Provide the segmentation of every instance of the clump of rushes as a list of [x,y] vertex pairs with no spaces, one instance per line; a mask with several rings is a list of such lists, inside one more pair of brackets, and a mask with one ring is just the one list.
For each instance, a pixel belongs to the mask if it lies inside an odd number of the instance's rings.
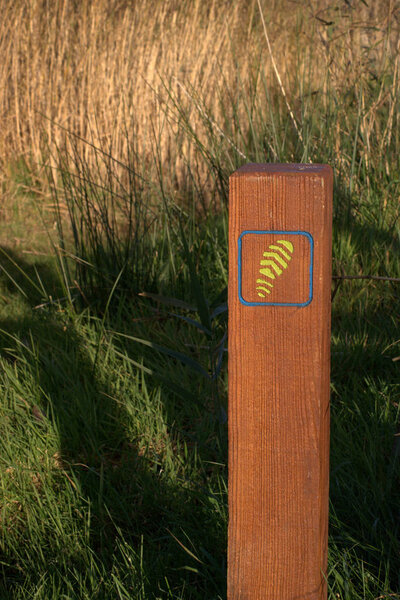
[[123,164],[112,155],[112,148],[104,149],[90,145],[95,158],[95,167],[91,166],[79,153],[74,135],[69,135],[62,146],[52,158],[52,165],[46,169],[56,210],[57,232],[56,247],[67,287],[76,289],[81,300],[87,305],[104,307],[112,290],[116,300],[122,294],[131,298],[141,290],[154,288],[157,270],[163,249],[158,232],[163,226],[164,219],[151,196],[150,183],[145,177],[144,165],[140,163],[134,149],[130,148],[129,163]]

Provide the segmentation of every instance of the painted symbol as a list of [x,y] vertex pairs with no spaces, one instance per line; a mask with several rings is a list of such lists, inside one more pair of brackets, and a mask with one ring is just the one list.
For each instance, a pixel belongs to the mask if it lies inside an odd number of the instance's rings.
[[313,290],[314,241],[311,233],[299,230],[243,230],[238,237],[238,291],[240,303],[248,307],[307,307],[313,300]]
[[270,281],[275,279],[279,276],[288,268],[288,264],[292,258],[293,250],[293,244],[286,240],[277,240],[275,244],[270,244],[267,251],[263,252],[263,258],[260,262],[260,266],[259,273],[264,277],[256,279],[257,287],[256,285],[257,295],[262,298],[265,298],[267,294],[271,294],[271,289],[275,285]]

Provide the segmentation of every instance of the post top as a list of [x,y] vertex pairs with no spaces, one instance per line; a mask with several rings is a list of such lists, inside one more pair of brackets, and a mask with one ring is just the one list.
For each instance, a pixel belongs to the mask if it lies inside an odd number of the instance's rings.
[[294,163],[248,163],[241,167],[232,174],[233,177],[238,177],[248,175],[252,175],[275,174],[275,173],[293,175],[303,174],[332,175],[332,169],[329,165],[321,164],[314,164],[306,163],[308,164]]

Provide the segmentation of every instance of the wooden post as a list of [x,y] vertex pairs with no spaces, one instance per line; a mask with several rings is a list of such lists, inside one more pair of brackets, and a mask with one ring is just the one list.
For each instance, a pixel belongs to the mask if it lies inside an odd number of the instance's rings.
[[331,248],[332,169],[326,165],[294,164],[248,164],[237,171],[230,177],[229,270],[229,514],[228,549],[228,600],[323,600],[326,596],[328,504]]

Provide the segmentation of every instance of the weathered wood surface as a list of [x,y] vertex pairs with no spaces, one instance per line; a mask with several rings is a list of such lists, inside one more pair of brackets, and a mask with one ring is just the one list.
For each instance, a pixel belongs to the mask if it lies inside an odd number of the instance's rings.
[[230,177],[229,282],[229,520],[228,545],[228,600],[323,600],[326,596],[328,505],[330,328],[332,169],[325,165],[271,164],[265,165],[249,164],[237,171]]

